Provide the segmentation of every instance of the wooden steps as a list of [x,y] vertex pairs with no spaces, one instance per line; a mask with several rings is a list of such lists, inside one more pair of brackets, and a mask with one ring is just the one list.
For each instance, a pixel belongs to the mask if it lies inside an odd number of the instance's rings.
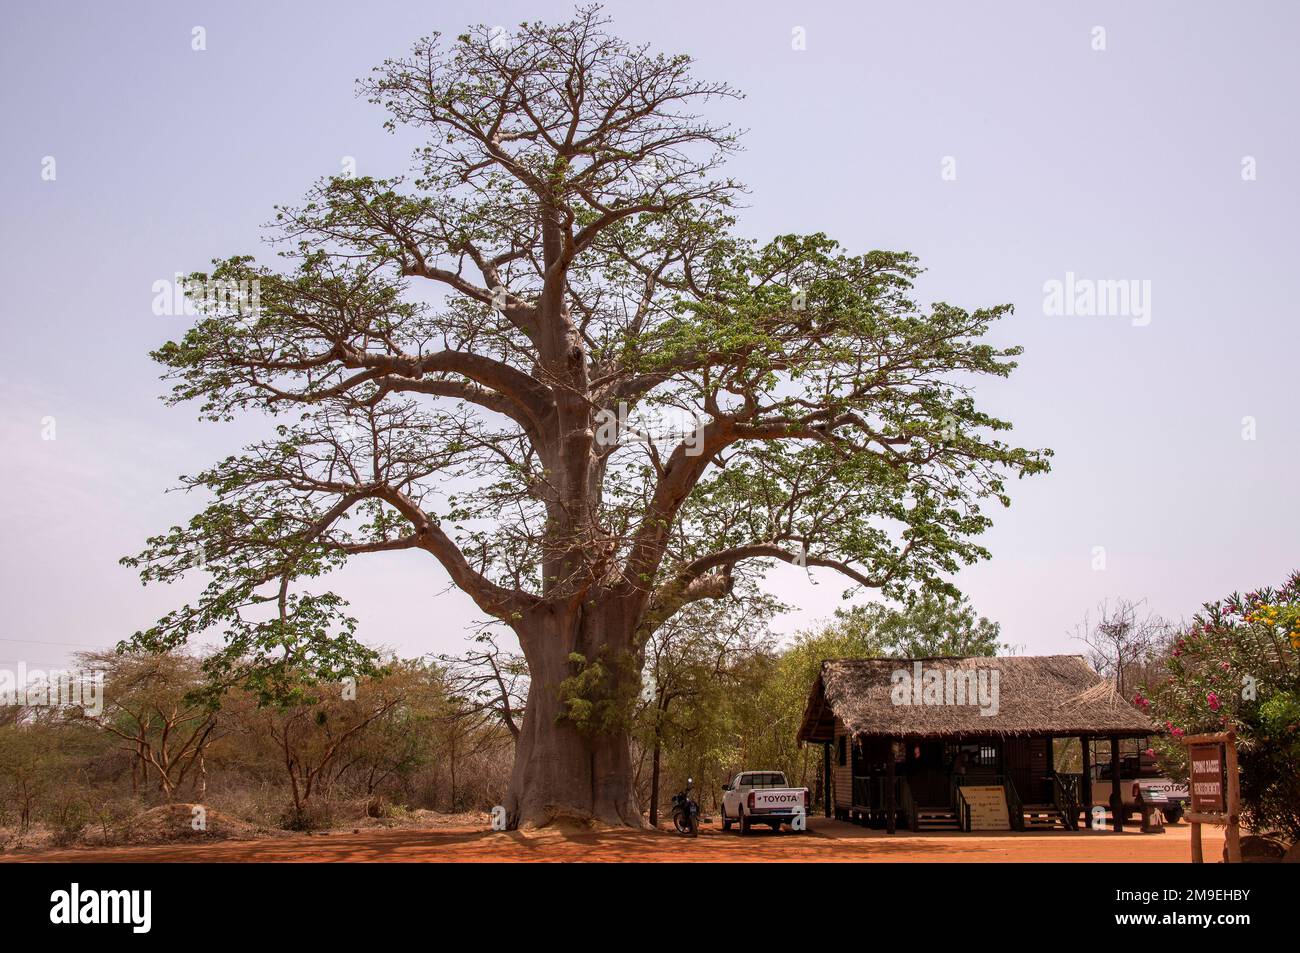
[[1024,830],[1049,830],[1060,829],[1065,830],[1070,828],[1066,820],[1053,804],[1033,804],[1031,805],[1022,805]]
[[949,808],[938,807],[936,808],[917,808],[916,830],[921,831],[939,830],[948,831],[956,831],[961,829],[961,822],[956,811]]

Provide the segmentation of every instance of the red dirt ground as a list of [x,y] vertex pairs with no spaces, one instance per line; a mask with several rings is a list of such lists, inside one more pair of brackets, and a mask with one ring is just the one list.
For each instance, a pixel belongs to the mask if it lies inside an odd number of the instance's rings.
[[[664,831],[492,832],[481,827],[442,828],[435,830],[379,830],[279,836],[255,840],[113,848],[88,848],[3,855],[0,861],[23,862],[533,862],[559,861],[822,862],[851,861],[948,862],[1190,862],[1190,829],[1187,823],[1168,827],[1165,834],[1145,835],[1132,828],[1123,833],[1082,831],[1075,832],[887,834],[832,820],[812,818],[807,833],[755,831],[744,837],[709,824],[694,840]],[[1223,831],[1207,826],[1202,828],[1206,861],[1220,859]]]

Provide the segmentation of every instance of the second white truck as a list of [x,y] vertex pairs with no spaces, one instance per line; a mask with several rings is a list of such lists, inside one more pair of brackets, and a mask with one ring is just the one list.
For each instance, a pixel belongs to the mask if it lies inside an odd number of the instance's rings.
[[[1137,772],[1121,770],[1121,794],[1127,819],[1141,816],[1141,806],[1144,802],[1160,807],[1166,823],[1177,823],[1189,808],[1190,796],[1188,785],[1171,780],[1154,769],[1145,768]],[[1112,788],[1109,764],[1093,768],[1092,801],[1094,805],[1108,806]]]
[[764,824],[777,831],[786,823],[796,830],[805,830],[809,804],[809,792],[807,788],[789,786],[783,771],[759,771],[743,771],[735,775],[723,789],[721,819],[724,832],[737,823],[742,834],[747,834],[754,824]]

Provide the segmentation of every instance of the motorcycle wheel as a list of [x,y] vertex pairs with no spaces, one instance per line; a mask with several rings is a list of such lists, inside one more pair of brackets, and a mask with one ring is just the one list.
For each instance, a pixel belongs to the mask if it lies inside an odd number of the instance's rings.
[[679,834],[690,834],[689,822],[680,810],[673,813],[673,820],[675,828]]

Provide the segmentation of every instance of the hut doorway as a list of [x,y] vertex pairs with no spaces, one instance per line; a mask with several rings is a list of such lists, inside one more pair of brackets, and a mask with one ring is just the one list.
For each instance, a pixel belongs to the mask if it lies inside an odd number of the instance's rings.
[[951,785],[948,771],[944,759],[944,746],[942,742],[932,741],[912,741],[907,743],[906,774],[912,795],[919,807],[951,807]]

